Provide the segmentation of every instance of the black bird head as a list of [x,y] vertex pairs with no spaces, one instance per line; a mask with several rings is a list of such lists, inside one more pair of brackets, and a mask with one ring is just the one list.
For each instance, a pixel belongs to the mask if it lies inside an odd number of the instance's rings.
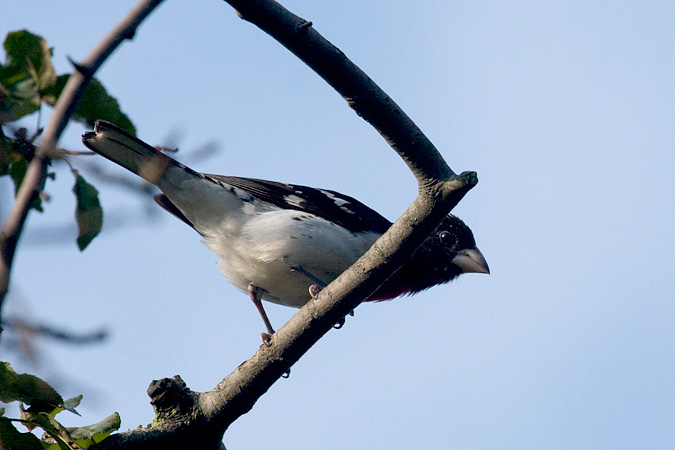
[[422,243],[410,260],[406,263],[379,288],[368,300],[373,301],[387,300],[401,295],[417,293],[439,284],[443,284],[451,281],[463,273],[490,273],[487,261],[477,247],[472,231],[462,220],[453,215],[448,215],[437,227],[433,233]]

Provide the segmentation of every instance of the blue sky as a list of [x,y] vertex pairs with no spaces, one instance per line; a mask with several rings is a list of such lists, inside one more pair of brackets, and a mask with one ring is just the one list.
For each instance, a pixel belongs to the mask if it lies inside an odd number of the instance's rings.
[[[454,171],[477,170],[480,182],[454,211],[470,225],[492,271],[492,276],[469,275],[411,298],[360,306],[342,329],[330,332],[224,436],[228,449],[291,447],[298,449],[386,448],[469,449],[502,448],[669,448],[675,440],[675,262],[675,5],[671,2],[456,2],[320,2],[297,0],[283,4],[309,21],[389,93],[439,148]],[[8,308],[81,332],[104,325],[112,334],[106,344],[79,349],[41,341],[42,365],[33,367],[3,347],[1,352],[20,370],[36,373],[57,384],[65,396],[85,394],[80,417],[66,418],[71,425],[93,422],[119,410],[125,430],[153,419],[145,392],[150,380],[180,374],[194,390],[209,390],[257,349],[262,324],[249,300],[220,277],[213,256],[195,233],[144,198],[88,176],[101,192],[106,222],[103,232],[83,254],[76,249],[71,176],[64,164],[55,163],[57,181],[47,186],[52,199],[44,215],[32,214],[17,254]],[[137,125],[139,136],[150,143],[181,147],[176,158],[200,171],[262,178],[334,189],[357,198],[394,220],[416,196],[415,180],[376,132],[358,118],[335,92],[279,44],[237,16],[225,2],[204,1],[166,3],[105,64],[98,76]],[[54,46],[58,73],[68,71],[66,55],[81,59],[134,3],[89,1],[49,2],[27,0],[2,6],[0,33],[27,27]],[[81,150],[79,125],[70,125],[60,145]],[[13,194],[6,180],[0,183],[0,214],[6,214]],[[278,327],[294,310],[269,305],[270,318]],[[94,158],[75,157],[71,164],[82,169]],[[205,158],[199,151],[215,146],[218,151]]]

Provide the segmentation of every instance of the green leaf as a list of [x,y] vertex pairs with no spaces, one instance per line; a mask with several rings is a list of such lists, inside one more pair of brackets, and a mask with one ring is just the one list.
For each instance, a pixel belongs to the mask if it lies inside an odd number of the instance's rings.
[[[11,163],[9,166],[9,174],[13,181],[15,186],[15,196],[18,191],[20,186],[24,179],[28,166],[28,162],[25,158],[21,158],[16,161]],[[40,212],[43,212],[42,202],[41,197],[36,195],[30,208],[32,208]]]
[[72,448],[71,444],[73,440],[68,430],[55,419],[51,414],[44,412],[37,413],[22,411],[22,419],[34,426],[38,426],[47,432],[51,438],[55,440],[61,449],[68,450]]
[[76,410],[75,408],[79,405],[83,397],[81,394],[76,397],[71,398],[64,401],[64,409],[65,409],[75,414],[80,415]]
[[98,196],[98,191],[91,185],[75,170],[72,170],[76,176],[76,181],[73,190],[75,194],[77,202],[75,214],[79,230],[79,235],[77,239],[77,243],[80,250],[84,250],[88,245],[98,234],[102,228],[103,213]]
[[[0,176],[7,175],[9,174],[9,167],[12,162],[17,159],[17,155],[14,154],[14,140],[3,135],[0,135]],[[2,134],[1,128],[0,130],[0,134]]]
[[[93,78],[87,87],[82,98],[75,111],[72,118],[93,128],[95,121],[100,119],[111,122],[122,128],[135,136],[136,130],[130,119],[121,111],[121,107],[116,99],[108,94],[101,82]],[[44,99],[44,101],[53,106],[66,85],[69,75],[60,75],[55,84]]]
[[75,443],[84,448],[87,448],[96,443],[100,442],[109,436],[113,432],[119,429],[121,425],[121,419],[118,413],[113,413],[113,414],[104,419],[100,422],[95,424],[70,430],[70,434],[73,439],[75,439]]
[[49,384],[34,375],[26,374],[17,374],[8,362],[0,362],[0,401],[7,403],[14,401],[20,401],[30,405],[29,411],[34,412],[48,412],[59,407],[63,407],[63,398]]
[[0,123],[12,122],[20,118],[33,113],[39,110],[41,100],[37,89],[32,79],[26,79],[8,86],[6,95],[0,95]]
[[65,410],[67,410],[79,416],[80,416],[79,412],[75,409],[80,403],[83,397],[84,396],[80,395],[79,396],[68,399],[64,401],[63,406],[56,408],[49,413],[53,418],[59,413]]
[[9,169],[9,174],[13,181],[15,186],[15,196],[18,191],[27,171],[28,163],[23,157],[17,161],[10,164]]
[[14,68],[18,69],[22,72],[27,73],[33,78],[40,92],[54,85],[56,81],[56,74],[51,62],[52,51],[48,46],[46,41],[40,36],[33,34],[26,30],[21,30],[7,34],[4,45],[7,55],[5,66],[9,68]]
[[[62,92],[70,75],[66,74],[57,77],[51,62],[52,52],[44,38],[25,30],[8,33],[4,45],[7,55],[5,63],[0,66],[0,123],[12,122],[39,110],[41,101],[53,106]],[[108,120],[135,135],[136,131],[132,122],[122,111],[117,100],[108,94],[103,85],[96,79],[92,79],[74,113],[72,119],[92,127],[97,119]]]
[[24,433],[19,432],[9,420],[0,417],[0,443],[3,450],[42,450],[43,446],[38,438],[30,432]]
[[38,110],[41,102],[41,95],[53,87],[57,80],[56,74],[51,62],[52,52],[47,43],[42,37],[31,33],[25,30],[8,33],[3,45],[7,55],[4,65],[0,66],[0,83],[4,88],[4,92],[0,96],[0,119],[5,122],[15,120]]

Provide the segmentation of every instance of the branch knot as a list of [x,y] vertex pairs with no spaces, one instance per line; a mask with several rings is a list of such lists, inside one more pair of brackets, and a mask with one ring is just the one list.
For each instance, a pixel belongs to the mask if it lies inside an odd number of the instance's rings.
[[195,403],[194,394],[187,386],[180,376],[177,375],[172,378],[167,378],[152,381],[147,391],[158,419],[166,419],[178,415],[184,414],[192,409]]

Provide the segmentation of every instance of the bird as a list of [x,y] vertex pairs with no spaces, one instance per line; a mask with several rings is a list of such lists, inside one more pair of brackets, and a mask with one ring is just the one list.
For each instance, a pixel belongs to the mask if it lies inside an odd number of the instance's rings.
[[[195,230],[203,239],[204,244],[217,255],[219,270],[229,282],[251,298],[263,321],[268,333],[262,333],[263,341],[267,342],[274,331],[262,304],[262,300],[299,309],[364,254],[371,246],[393,223],[355,198],[331,190],[250,178],[199,173],[109,122],[97,120],[93,131],[83,133],[82,140],[86,147],[157,186],[162,193],[154,196],[155,201],[164,209]],[[449,213],[405,263],[365,301],[383,301],[424,291],[433,286],[449,282],[464,273],[490,273],[487,261],[477,246],[471,229],[458,217]]]

